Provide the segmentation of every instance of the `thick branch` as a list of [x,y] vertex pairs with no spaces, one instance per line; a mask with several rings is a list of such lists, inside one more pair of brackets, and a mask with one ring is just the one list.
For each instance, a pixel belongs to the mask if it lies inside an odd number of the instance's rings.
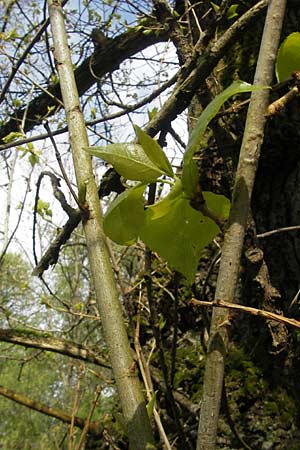
[[[91,363],[107,369],[111,369],[111,366],[94,352],[88,348],[82,345],[62,339],[50,337],[44,333],[33,332],[8,329],[0,329],[0,341],[22,346],[26,348],[35,348],[41,350],[48,351],[81,360],[87,363]],[[174,397],[177,402],[192,414],[196,414],[199,408],[197,404],[192,403],[185,395],[175,390],[173,390]],[[151,376],[165,393],[165,387],[158,369],[152,366],[151,369]]]
[[[64,411],[53,408],[39,402],[35,401],[31,399],[26,396],[19,394],[12,390],[4,388],[3,386],[0,386],[0,395],[1,395],[17,403],[39,412],[48,416],[56,418],[65,423],[71,423],[72,417],[64,412]],[[89,424],[89,432],[97,436],[103,433],[103,428],[100,422],[93,422]],[[75,416],[74,421],[74,425],[82,430],[85,426],[85,421],[82,417]]]
[[225,54],[228,49],[234,44],[242,32],[253,23],[266,7],[269,0],[261,0],[238,19],[208,51],[200,56],[196,62],[194,58],[188,62],[187,66],[183,66],[178,82],[171,95],[162,108],[149,123],[145,130],[149,135],[154,136],[162,129],[167,129],[172,121],[188,107],[194,95],[214,68]]
[[41,350],[50,351],[98,365],[105,368],[110,369],[111,367],[103,358],[99,357],[96,353],[84,346],[62,339],[52,337],[44,333],[32,332],[30,330],[22,331],[10,329],[0,329],[0,341],[7,342],[29,348],[36,348]]
[[[81,211],[78,209],[72,209],[69,214],[69,218],[56,237],[51,243],[32,272],[34,276],[42,277],[43,273],[48,269],[50,265],[55,265],[58,261],[60,249],[69,239],[74,229],[78,226],[81,221],[82,217]],[[102,178],[98,191],[99,199],[103,198],[113,192],[115,192],[119,194],[125,190],[125,189],[120,180],[120,176],[112,169],[108,169]]]
[[[188,67],[184,66],[179,80],[171,96],[160,111],[149,124],[147,128],[149,134],[154,137],[160,129],[167,127],[181,113],[187,108],[194,94],[229,48],[236,41],[238,37],[258,16],[268,4],[268,0],[261,0],[234,23],[208,52],[200,57],[197,63],[193,60],[189,62]],[[165,30],[156,31],[145,35],[142,30],[133,29],[109,41],[108,46],[95,51],[93,55],[85,60],[74,72],[79,94],[81,96],[97,81],[91,72],[99,78],[114,71],[123,61],[149,46],[159,42],[165,41],[168,37]],[[49,106],[59,106],[58,102],[43,92],[29,104],[24,130],[29,131],[41,122],[44,115],[48,116],[55,114],[55,110],[49,112]],[[19,131],[18,125],[24,116],[25,107],[16,111],[13,117],[0,128],[0,144],[3,143],[2,139],[12,131]],[[60,85],[48,86],[47,90],[61,101]]]
[[[110,40],[105,48],[98,49],[77,68],[74,73],[79,95],[81,96],[92,86],[97,82],[97,78],[102,78],[106,73],[111,73],[118,68],[121,63],[135,54],[156,43],[166,40],[167,36],[164,30],[160,31],[156,30],[149,33],[143,33],[143,29],[138,30],[132,29]],[[58,84],[48,86],[47,89],[54,97],[54,99],[44,92],[30,102],[29,106],[22,107],[14,113],[13,117],[0,128],[0,141],[11,132],[15,131],[19,131],[19,125],[24,116],[25,109],[27,108],[26,115],[26,121],[24,125],[24,132],[29,131],[37,125],[41,123],[45,115],[49,116],[55,114],[55,110],[49,112],[49,107],[61,107],[56,99],[62,100],[59,82]]]
[[78,208],[69,218],[62,228],[62,229],[56,237],[51,243],[32,273],[35,276],[42,277],[44,271],[48,269],[50,265],[54,265],[57,263],[59,256],[59,252],[61,248],[69,239],[73,231],[79,224],[81,220],[81,212]]

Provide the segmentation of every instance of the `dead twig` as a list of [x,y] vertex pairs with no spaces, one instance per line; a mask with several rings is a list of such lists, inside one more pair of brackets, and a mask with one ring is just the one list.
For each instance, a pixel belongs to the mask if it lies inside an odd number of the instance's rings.
[[251,307],[241,305],[223,301],[221,300],[217,302],[213,301],[214,302],[206,301],[202,301],[192,298],[191,303],[196,306],[215,307],[220,307],[234,310],[247,313],[255,316],[259,316],[264,318],[268,320],[272,320],[291,326],[295,328],[300,328],[300,322],[294,319],[289,318],[276,314],[272,312],[262,310]]
[[86,436],[90,426],[92,416],[94,412],[99,396],[101,392],[101,387],[99,384],[96,389],[96,390],[93,401],[92,401],[88,416],[81,434],[79,442],[76,448],[76,450],[80,450],[85,442]]
[[[155,394],[148,365],[145,360],[140,344],[139,340],[140,330],[140,303],[137,317],[136,327],[134,339],[134,343],[137,359],[143,380],[146,390],[147,399],[149,403],[153,401],[153,397]],[[165,446],[166,450],[173,450],[170,444],[162,424],[159,414],[154,404],[153,413],[154,417],[161,439]]]
[[77,381],[75,389],[74,399],[73,406],[71,422],[69,432],[69,437],[68,450],[72,450],[73,449],[74,431],[74,425],[76,414],[78,410],[79,394],[80,386],[83,373],[83,364],[79,364],[78,370],[77,375],[78,373]]

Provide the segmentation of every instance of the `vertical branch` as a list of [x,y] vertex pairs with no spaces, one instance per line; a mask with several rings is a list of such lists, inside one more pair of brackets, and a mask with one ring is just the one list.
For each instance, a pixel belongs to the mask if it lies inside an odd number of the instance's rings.
[[178,311],[179,295],[178,290],[180,275],[178,272],[175,272],[173,277],[174,289],[174,314],[173,335],[172,339],[171,358],[171,366],[170,383],[172,388],[174,388],[174,381],[176,370],[176,360],[177,348],[178,326]]
[[91,404],[89,413],[80,437],[76,450],[81,450],[85,442],[86,438],[91,422],[92,417],[101,391],[101,387],[102,386],[98,385],[95,392],[93,400]]
[[18,154],[19,153],[15,152],[12,162],[11,166],[10,166],[8,161],[6,161],[7,166],[8,178],[8,186],[6,200],[4,219],[4,230],[3,245],[2,252],[6,249],[8,244],[9,238],[9,224],[11,212],[11,208],[12,188],[14,179],[14,175]]
[[54,56],[59,75],[62,95],[67,118],[72,153],[79,192],[85,192],[86,215],[83,219],[83,224],[87,245],[89,261],[95,289],[97,303],[101,317],[102,327],[109,352],[114,375],[122,408],[131,450],[141,450],[154,448],[152,431],[138,377],[123,319],[121,306],[110,261],[102,225],[102,213],[98,196],[97,187],[93,176],[91,158],[83,149],[89,146],[87,134],[82,113],[69,50],[63,14],[60,0],[48,0],[50,20],[54,44]]
[[77,369],[77,384],[76,382],[74,397],[72,414],[70,427],[69,432],[69,437],[68,450],[72,450],[73,448],[74,434],[74,429],[75,417],[77,414],[78,410],[79,398],[79,394],[80,386],[83,374],[83,364],[80,364],[78,368]]
[[[216,301],[221,300],[233,302],[239,274],[240,260],[254,181],[264,134],[264,129],[269,98],[269,90],[263,89],[252,94],[246,122],[233,194],[232,204],[227,231],[225,235],[215,297]],[[219,412],[221,400],[225,360],[228,347],[228,337],[229,312],[221,308],[215,308],[213,312],[205,371],[198,433],[197,450],[214,450],[216,446],[216,440]],[[269,86],[273,80],[274,66],[285,10],[286,0],[270,0],[263,33],[254,81],[255,85]]]

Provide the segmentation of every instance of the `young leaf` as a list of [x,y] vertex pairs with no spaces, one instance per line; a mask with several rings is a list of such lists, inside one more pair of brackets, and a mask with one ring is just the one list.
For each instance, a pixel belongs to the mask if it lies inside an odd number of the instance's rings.
[[144,151],[141,145],[130,143],[125,143],[123,144],[112,144],[105,147],[90,147],[85,149],[91,154],[104,160],[113,165],[117,172],[126,179],[148,183],[153,182],[159,177],[165,173],[155,165],[149,158]]
[[157,107],[153,107],[152,110],[148,111],[148,117],[150,121],[152,119],[157,115],[158,109]]
[[292,33],[284,40],[279,49],[276,62],[276,75],[278,82],[282,82],[290,78],[291,78],[293,71],[300,71],[300,33],[297,32]]
[[213,8],[216,14],[217,13],[218,13],[220,9],[220,7],[216,4],[212,2],[210,2],[210,3]]
[[236,12],[239,5],[237,4],[232,4],[229,8],[227,12],[227,19],[230,20],[239,15],[238,14],[237,12]]
[[196,171],[197,169],[193,159],[194,154],[200,147],[201,140],[209,123],[215,116],[223,105],[230,97],[239,93],[256,91],[264,88],[260,86],[255,86],[239,80],[240,81],[235,81],[227,88],[212,100],[204,110],[199,118],[190,138],[183,160],[183,166],[182,181],[184,190],[190,197],[195,191],[197,180]]
[[155,391],[152,396],[146,407],[147,411],[148,417],[152,417],[155,405],[157,393],[157,391]]
[[136,124],[134,127],[139,143],[143,148],[143,149],[149,158],[152,162],[154,164],[167,175],[173,178],[174,176],[173,170],[169,161],[166,156],[164,152],[156,140],[151,137],[140,128]]
[[39,155],[36,153],[30,153],[28,158],[29,162],[33,168],[39,161]]
[[50,209],[50,205],[48,202],[44,201],[41,199],[39,199],[37,203],[37,212],[41,217],[45,218],[45,216],[52,217],[52,210]]
[[14,141],[15,140],[20,139],[26,137],[23,133],[19,132],[11,132],[3,138],[4,143],[9,143]]
[[181,183],[179,179],[169,195],[160,202],[146,209],[146,217],[145,224],[140,231],[140,237],[153,251],[157,251],[172,267],[182,273],[190,283],[193,281],[197,268],[199,258],[202,250],[213,238],[218,233],[219,229],[217,225],[210,219],[191,207],[183,192]]
[[130,245],[134,243],[139,234],[140,228],[144,225],[145,219],[145,213],[143,201],[143,194],[146,184],[139,184],[139,185],[131,188],[125,191],[116,198],[110,206],[104,218],[103,226],[105,234],[114,241],[122,245]]

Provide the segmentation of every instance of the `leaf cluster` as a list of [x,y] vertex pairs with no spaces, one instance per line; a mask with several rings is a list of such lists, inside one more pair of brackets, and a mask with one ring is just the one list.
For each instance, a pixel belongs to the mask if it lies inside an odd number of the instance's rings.
[[[118,173],[125,178],[132,181],[139,182],[125,191],[111,204],[104,218],[104,231],[112,240],[121,245],[131,245],[139,238],[152,250],[157,252],[175,269],[182,273],[189,282],[193,281],[197,268],[198,260],[203,249],[216,235],[220,229],[220,225],[229,215],[229,200],[224,196],[215,194],[211,192],[202,192],[198,179],[198,172],[194,157],[195,152],[199,150],[202,138],[209,123],[228,99],[239,93],[253,91],[262,88],[253,86],[241,81],[236,81],[215,98],[205,109],[201,115],[190,138],[183,160],[182,177],[178,178],[174,173],[171,165],[160,145],[136,125],[135,128],[137,142],[112,144],[105,147],[93,147],[86,149],[90,154],[103,159],[114,166]],[[166,197],[154,205],[145,205],[144,198],[144,192],[148,183],[154,183],[161,178],[164,183],[168,177],[172,179],[172,189]]]

